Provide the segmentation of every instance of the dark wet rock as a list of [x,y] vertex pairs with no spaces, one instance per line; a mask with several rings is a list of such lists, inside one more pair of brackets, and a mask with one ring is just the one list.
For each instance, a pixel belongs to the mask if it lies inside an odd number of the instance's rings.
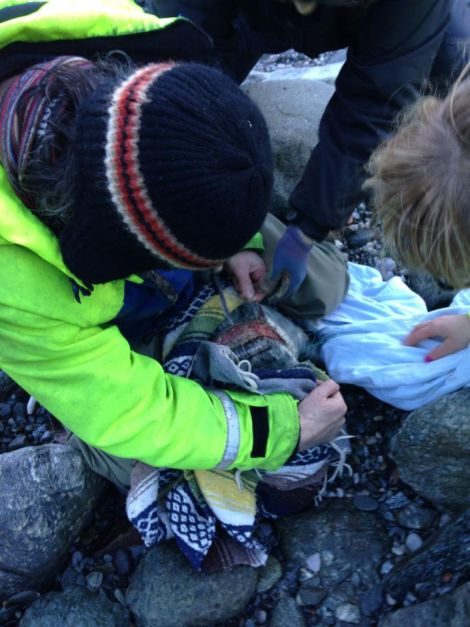
[[68,567],[60,576],[60,584],[63,590],[69,587],[78,586],[85,586],[85,578],[83,574],[72,567]]
[[3,604],[7,607],[11,606],[15,606],[26,607],[31,604],[39,598],[40,594],[39,592],[30,590],[27,590],[20,592],[13,595]]
[[8,621],[13,620],[18,611],[18,606],[13,606],[9,607],[6,607],[0,608],[0,625],[3,625],[8,624]]
[[384,600],[384,595],[382,587],[379,583],[378,585],[373,586],[363,594],[360,598],[360,606],[362,613],[366,616],[375,616],[379,611],[383,604]]
[[347,231],[346,237],[348,244],[353,247],[358,248],[364,246],[369,242],[374,240],[377,234],[373,231],[369,229],[364,228],[353,231]]
[[470,508],[447,525],[438,530],[418,551],[402,561],[390,572],[383,582],[384,588],[395,598],[399,600],[404,599],[407,593],[411,591],[416,584],[427,582],[439,582],[446,573],[450,573],[464,580],[470,576]]
[[116,571],[119,575],[128,575],[131,569],[131,565],[128,552],[124,549],[118,549],[115,555],[114,560]]
[[394,440],[394,457],[400,472],[400,477],[421,495],[436,504],[458,510],[470,506],[470,422],[469,418],[470,396],[470,389],[463,389],[424,406],[412,412],[404,421]]
[[4,372],[0,370],[0,397],[5,398],[9,396],[17,387],[14,381],[9,377]]
[[140,562],[131,580],[127,593],[128,606],[134,615],[139,627],[180,627],[184,625],[203,625],[215,623],[223,623],[241,612],[256,590],[258,574],[256,569],[245,566],[239,566],[230,571],[209,575],[197,572],[192,568],[173,542],[168,542],[150,550]]
[[307,557],[317,550],[322,557],[320,574],[324,587],[329,590],[352,576],[354,572],[358,572],[365,587],[374,584],[378,578],[377,568],[382,560],[389,541],[384,529],[374,514],[357,511],[349,502],[342,499],[327,502],[317,509],[278,521],[277,525],[280,535],[281,546],[285,555],[291,559],[304,563]]
[[26,404],[22,402],[17,402],[13,405],[12,412],[14,417],[17,423],[22,424],[26,423],[27,415]]
[[422,297],[427,306],[428,310],[432,310],[445,307],[449,305],[456,293],[456,291],[449,288],[439,282],[430,275],[417,271],[409,271],[407,275],[407,283],[411,289]]
[[463,627],[470,624],[470,583],[466,583],[452,593],[408,608],[404,608],[388,615],[379,622],[379,627]]
[[287,596],[281,598],[278,602],[273,611],[271,619],[269,623],[269,627],[305,627],[305,621],[294,599]]
[[266,119],[273,147],[275,171],[273,199],[273,209],[275,213],[280,213],[287,207],[290,194],[301,178],[312,149],[318,141],[316,130],[326,105],[335,89],[326,82],[304,78],[294,78],[290,80],[274,79],[268,75],[260,80],[248,80],[243,87],[247,94],[257,103]]
[[79,453],[67,446],[52,445],[37,447],[29,447],[0,455],[0,527],[1,531],[0,554],[0,596],[6,598],[25,589],[44,589],[63,561],[73,541],[88,520],[105,484],[103,480],[89,470]]
[[22,434],[18,434],[8,445],[8,448],[13,451],[22,447],[24,447],[27,439],[26,435]]
[[128,627],[130,623],[128,611],[117,603],[111,603],[104,593],[98,594],[93,593],[81,587],[74,587],[62,592],[54,592],[46,594],[33,604],[25,613],[19,624],[22,627]]
[[5,418],[9,416],[11,412],[11,407],[8,403],[2,402],[0,402],[0,418]]
[[301,605],[316,606],[320,604],[326,597],[328,593],[325,589],[310,584],[310,582],[306,580],[301,586],[298,595],[298,600]]

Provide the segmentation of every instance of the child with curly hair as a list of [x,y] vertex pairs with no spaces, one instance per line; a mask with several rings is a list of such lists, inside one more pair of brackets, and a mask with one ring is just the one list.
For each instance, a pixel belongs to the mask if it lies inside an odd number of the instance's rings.
[[[371,192],[373,204],[382,223],[385,244],[396,257],[409,267],[425,271],[455,288],[470,288],[470,94],[469,63],[447,95],[442,98],[431,96],[423,98],[404,119],[395,133],[374,152],[368,165],[369,177],[364,186]],[[442,342],[424,358],[427,363],[467,347],[470,342],[470,314],[442,316],[416,326],[404,340],[406,345],[413,346],[428,338],[442,338]]]

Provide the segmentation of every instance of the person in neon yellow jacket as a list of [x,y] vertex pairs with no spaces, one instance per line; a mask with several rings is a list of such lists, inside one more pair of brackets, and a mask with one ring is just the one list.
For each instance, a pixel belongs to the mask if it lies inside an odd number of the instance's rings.
[[[180,45],[192,59],[197,49],[203,57],[209,42],[204,34],[185,19],[161,19],[148,15],[130,0],[82,0],[66,5],[60,0],[32,3],[0,1],[0,367],[87,445],[121,458],[138,459],[153,466],[180,468],[279,468],[299,445],[304,448],[333,438],[344,422],[345,405],[335,382],[320,384],[300,405],[288,394],[261,396],[232,391],[217,395],[190,380],[167,374],[156,360],[132,349],[145,336],[156,334],[160,324],[183,309],[193,292],[197,271],[228,264],[236,279],[239,266],[260,272],[255,250],[261,246],[258,233],[269,206],[272,177],[271,155],[266,127],[259,111],[228,77],[203,65],[150,60],[184,58]],[[252,406],[265,415],[267,429],[260,434],[251,416]],[[339,264],[340,294],[347,285],[346,272]],[[127,51],[101,61],[96,59],[117,48]]]

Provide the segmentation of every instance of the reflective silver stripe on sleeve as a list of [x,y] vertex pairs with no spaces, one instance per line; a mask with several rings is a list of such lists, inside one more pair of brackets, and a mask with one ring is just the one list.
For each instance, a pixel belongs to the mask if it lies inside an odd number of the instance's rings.
[[214,469],[222,470],[228,468],[236,459],[238,455],[240,444],[240,425],[238,413],[234,403],[228,395],[218,390],[210,389],[211,392],[218,397],[222,404],[225,414],[227,422],[227,438],[224,453],[221,461]]

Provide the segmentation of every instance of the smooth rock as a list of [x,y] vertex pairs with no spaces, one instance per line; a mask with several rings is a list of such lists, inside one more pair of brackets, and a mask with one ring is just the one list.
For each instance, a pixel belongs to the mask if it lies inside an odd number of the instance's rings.
[[64,560],[72,543],[88,520],[105,485],[105,481],[90,471],[79,452],[68,446],[56,445],[28,447],[0,455],[0,527],[1,531],[0,554],[0,598],[7,598],[13,594],[25,590],[41,590],[46,587]]
[[240,566],[228,571],[209,575],[197,572],[193,569],[173,542],[168,542],[159,546],[153,547],[141,560],[127,590],[127,604],[135,617],[138,627],[177,627],[193,625],[205,625],[227,621],[242,611],[256,590],[258,574],[256,569],[245,566]]
[[93,571],[87,575],[85,579],[86,583],[86,587],[91,591],[94,592],[98,591],[101,586],[103,582],[103,572]]
[[257,584],[257,592],[261,593],[269,590],[282,578],[282,568],[278,560],[272,556],[268,556],[265,566],[259,569],[259,576]]
[[398,517],[399,524],[404,527],[415,530],[428,529],[432,524],[436,515],[432,510],[421,507],[413,503],[412,503],[399,512]]
[[303,78],[286,80],[282,78],[277,80],[270,76],[259,76],[246,80],[242,87],[260,108],[267,122],[274,154],[274,171],[273,212],[279,214],[288,206],[288,198],[302,176],[306,164],[310,157],[311,151],[318,141],[317,129],[325,108],[334,91],[334,87],[322,81]]
[[408,534],[405,541],[405,545],[407,549],[411,552],[414,552],[418,550],[422,546],[423,542],[422,538],[417,534],[415,533],[411,533],[409,534]]
[[0,418],[5,418],[11,415],[11,408],[9,404],[7,403],[1,402],[0,405]]
[[307,558],[306,563],[307,568],[314,573],[319,573],[321,569],[321,556],[319,552],[316,552]]
[[344,603],[336,608],[335,614],[337,619],[341,621],[354,624],[358,624],[361,618],[360,613],[358,606],[350,603]]
[[119,604],[110,602],[104,593],[97,594],[90,592],[82,587],[74,587],[62,592],[53,592],[45,595],[28,608],[19,623],[20,627],[129,627],[130,621],[128,611]]
[[25,607],[31,604],[35,601],[40,597],[40,593],[36,591],[23,591],[13,595],[5,602],[5,606],[11,606],[18,605],[22,607]]
[[470,625],[470,583],[466,583],[451,594],[445,595],[405,609],[401,609],[384,617],[379,623],[379,627],[465,627]]
[[419,494],[434,503],[451,509],[460,510],[470,506],[470,422],[469,418],[470,396],[470,389],[466,388],[455,393],[445,396],[410,413],[394,438],[395,448],[393,455],[398,467],[401,479],[407,483]]
[[364,512],[375,511],[378,507],[378,502],[372,497],[368,495],[363,494],[359,494],[354,496],[353,501],[354,506],[359,510]]

